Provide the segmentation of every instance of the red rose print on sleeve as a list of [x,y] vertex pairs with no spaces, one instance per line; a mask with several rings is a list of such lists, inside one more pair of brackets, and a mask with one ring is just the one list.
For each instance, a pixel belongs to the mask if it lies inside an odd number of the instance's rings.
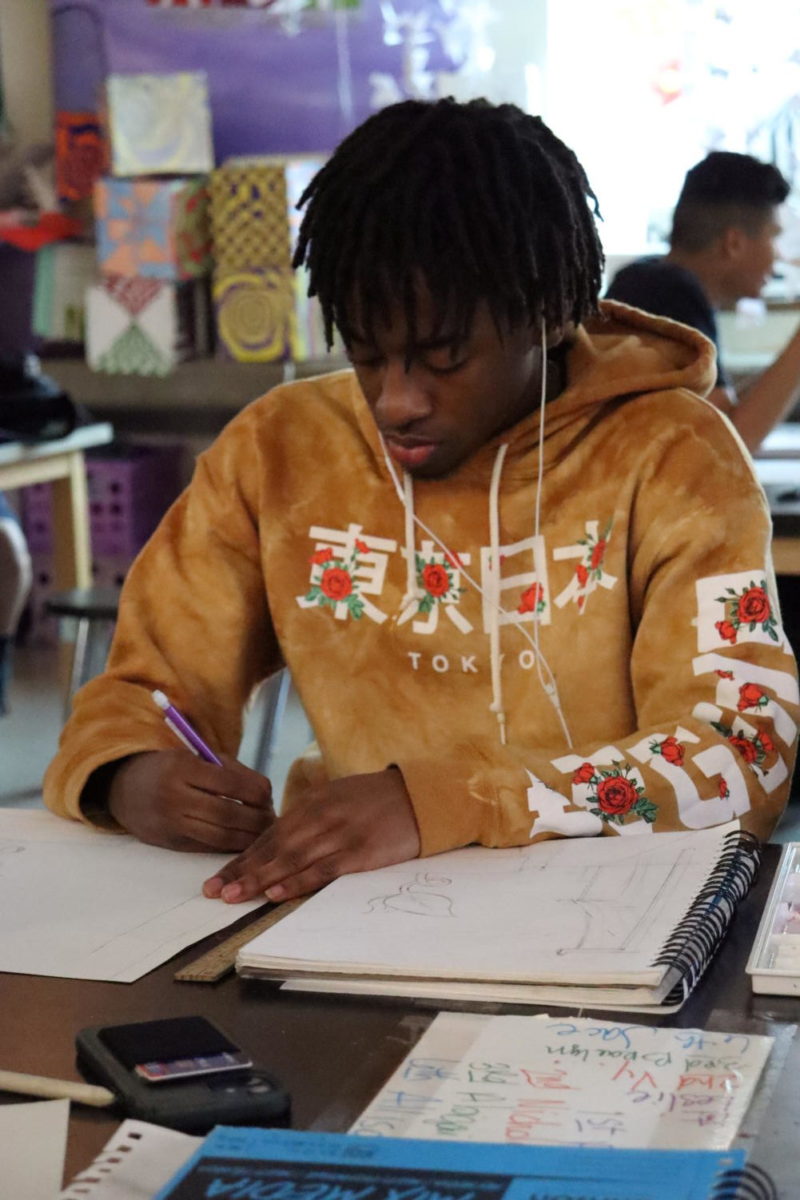
[[614,815],[628,813],[633,807],[638,799],[636,790],[632,782],[627,778],[619,776],[604,779],[597,785],[597,795],[598,805],[603,812]]
[[733,728],[721,722],[712,721],[710,725],[718,731],[747,763],[752,766],[761,767],[768,754],[774,750],[774,745],[769,735],[761,731],[749,736],[745,731],[734,732]]
[[[573,782],[586,782],[592,786],[588,797],[589,811],[605,822],[623,824],[627,814],[637,815],[649,823],[654,823],[657,813],[657,806],[648,799],[630,764],[616,761],[610,770],[592,768],[592,764],[587,762],[581,766],[573,777]],[[588,776],[588,769],[592,769],[592,775]]]
[[757,734],[757,739],[767,756],[775,751],[775,746],[773,741],[769,734],[766,731],[762,730]]
[[745,737],[733,735],[728,739],[731,745],[737,749],[747,763],[751,764],[757,761],[758,755],[758,750],[753,741]]
[[595,767],[589,762],[584,762],[573,775],[572,780],[573,784],[583,784],[591,782],[595,775]]
[[743,593],[738,602],[738,614],[741,623],[748,623],[759,624],[768,620],[771,614],[771,608],[769,600],[763,587],[756,587],[752,586]]
[[766,585],[766,580],[757,581],[751,579],[748,586],[737,592],[733,587],[727,587],[725,595],[715,597],[716,601],[724,606],[724,619],[715,622],[715,627],[722,639],[734,645],[741,630],[745,629],[752,633],[758,628],[776,642],[780,641],[777,629],[777,621],[773,613]]
[[667,761],[678,766],[682,766],[684,761],[685,747],[675,736],[670,736],[659,742],[653,741],[650,745],[650,749],[651,753],[660,755]]
[[751,683],[742,684],[739,690],[739,699],[737,705],[738,711],[743,711],[749,708],[757,708],[765,706],[769,702],[767,697],[763,691],[758,685]]

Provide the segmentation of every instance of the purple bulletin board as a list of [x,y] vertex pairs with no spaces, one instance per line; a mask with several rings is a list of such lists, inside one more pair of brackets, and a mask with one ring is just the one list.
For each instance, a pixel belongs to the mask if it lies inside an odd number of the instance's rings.
[[[447,0],[362,0],[357,8],[335,12],[307,12],[298,16],[294,33],[269,9],[257,7],[176,7],[155,5],[147,0],[51,0],[54,55],[55,101],[57,109],[96,109],[98,90],[108,72],[124,73],[205,70],[208,76],[217,162],[233,155],[330,151],[352,128],[380,106],[433,85],[436,71],[458,71],[451,26],[460,20]],[[408,71],[412,39],[424,58],[424,69],[410,88]]]

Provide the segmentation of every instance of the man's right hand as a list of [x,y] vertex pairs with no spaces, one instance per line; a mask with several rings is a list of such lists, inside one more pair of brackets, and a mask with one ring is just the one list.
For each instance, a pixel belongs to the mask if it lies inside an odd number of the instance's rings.
[[185,851],[243,851],[274,821],[270,783],[268,779],[228,756],[223,756],[223,766],[205,762],[186,749],[141,753],[123,761],[113,776],[108,792],[108,810],[119,825],[145,843]]

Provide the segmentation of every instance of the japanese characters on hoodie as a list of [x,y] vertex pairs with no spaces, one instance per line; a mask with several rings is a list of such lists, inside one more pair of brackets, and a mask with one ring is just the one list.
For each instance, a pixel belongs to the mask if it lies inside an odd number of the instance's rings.
[[729,422],[701,396],[714,378],[713,348],[700,334],[675,323],[607,302],[599,315],[578,330],[566,355],[566,387],[545,409],[541,457],[538,411],[492,441],[445,479],[409,481],[388,463],[371,415],[350,370],[280,387],[243,409],[199,460],[193,480],[137,559],[126,582],[107,672],[81,689],[45,782],[45,801],[58,814],[81,818],[80,795],[90,773],[111,759],[176,745],[149,694],[163,689],[216,749],[237,753],[246,701],[259,680],[286,663],[316,736],[316,749],[290,771],[283,805],[291,804],[310,781],[399,767],[412,800],[424,855],[474,842],[502,847],[554,836],[623,835],[705,827],[737,818],[761,839],[769,836],[788,798],[799,714],[796,663],[781,626],[770,559],[770,518],[748,456]]

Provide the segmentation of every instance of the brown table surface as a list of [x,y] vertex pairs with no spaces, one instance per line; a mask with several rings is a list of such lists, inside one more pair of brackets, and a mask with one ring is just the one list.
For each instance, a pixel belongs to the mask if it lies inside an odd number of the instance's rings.
[[[280,1079],[292,1095],[294,1128],[342,1131],[348,1127],[422,1033],[437,1009],[407,1001],[379,1001],[282,993],[276,986],[229,976],[216,984],[178,983],[173,972],[231,932],[230,928],[187,950],[132,985],[8,974],[1,974],[0,1064],[6,1069],[79,1080],[74,1057],[74,1037],[82,1027],[197,1013],[219,1021],[260,1063]],[[798,998],[753,995],[744,971],[779,854],[779,846],[768,846],[756,885],[740,908],[725,943],[694,994],[678,1014],[625,1014],[624,1021],[753,1033],[782,1034],[782,1069],[772,1071],[756,1112],[744,1123],[745,1141],[751,1159],[770,1171],[782,1197],[800,1196],[800,1037],[789,1042],[784,1028],[800,1016]],[[66,1182],[88,1165],[117,1126],[119,1118],[105,1112],[72,1105],[65,1169]],[[533,1012],[528,1008],[483,1004],[482,1012]],[[620,1015],[597,1010],[591,1014],[619,1021]],[[8,1102],[21,1098],[3,1094],[0,1100]]]

